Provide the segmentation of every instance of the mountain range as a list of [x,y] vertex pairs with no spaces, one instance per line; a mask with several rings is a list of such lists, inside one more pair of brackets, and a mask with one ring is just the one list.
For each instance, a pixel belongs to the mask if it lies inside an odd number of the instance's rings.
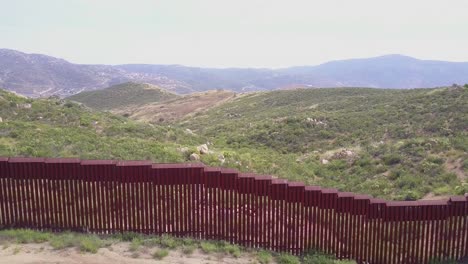
[[96,65],[74,64],[62,59],[40,54],[28,54],[18,51],[7,49],[0,49],[0,87],[26,96],[37,97],[56,95],[63,97],[72,95],[85,91],[99,90],[114,85],[129,82],[146,83],[153,84],[173,93],[185,94],[216,89],[222,89],[240,92],[285,89],[299,87],[362,87],[385,88],[411,88],[434,87],[450,85],[454,83],[468,83],[468,62],[453,62],[429,60],[423,60],[401,55],[388,55],[370,58],[332,61],[315,66],[304,66],[279,69],[253,68],[202,68],[177,65],[135,64],[111,65]]

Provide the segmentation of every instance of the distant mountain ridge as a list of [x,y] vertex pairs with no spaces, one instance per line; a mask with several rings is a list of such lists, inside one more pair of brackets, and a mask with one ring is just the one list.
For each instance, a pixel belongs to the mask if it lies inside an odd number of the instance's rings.
[[69,96],[83,91],[98,90],[117,84],[128,82],[150,83],[172,92],[183,94],[218,89],[223,89],[241,92],[281,89],[291,87],[363,87],[386,88],[419,88],[445,86],[455,83],[463,84],[468,82],[468,62],[452,62],[428,60],[421,60],[401,55],[388,55],[370,58],[332,61],[315,66],[303,66],[280,69],[234,68],[227,68],[223,69],[190,67],[179,65],[134,64],[114,65],[92,65],[74,64],[61,59],[39,54],[28,54],[13,50],[5,49],[0,49],[0,87],[28,96],[35,97],[54,95]]

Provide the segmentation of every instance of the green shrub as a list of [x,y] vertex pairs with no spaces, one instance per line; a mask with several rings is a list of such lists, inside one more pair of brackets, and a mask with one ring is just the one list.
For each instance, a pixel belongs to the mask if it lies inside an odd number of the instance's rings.
[[154,259],[161,260],[167,256],[168,256],[169,252],[167,249],[160,249],[156,251],[152,255]]
[[257,259],[260,264],[266,264],[270,263],[272,259],[272,255],[267,251],[262,250],[257,253]]
[[240,257],[241,253],[239,246],[230,244],[226,244],[225,246],[224,244],[224,252],[225,252],[237,258]]
[[307,264],[331,264],[335,263],[335,257],[321,252],[311,251],[304,256],[303,259],[302,263]]
[[134,237],[129,247],[129,250],[133,252],[138,250],[142,244],[143,243],[141,239]]
[[66,234],[55,235],[51,237],[49,242],[51,246],[55,249],[62,249],[77,246],[79,243],[79,238],[74,235],[75,234],[69,233],[64,233]]
[[217,245],[215,243],[209,242],[201,242],[200,245],[201,248],[204,253],[208,254],[216,252],[218,249]]
[[51,234],[50,233],[31,230],[29,229],[11,229],[7,230],[4,230],[0,231],[0,239],[10,240],[14,240],[18,243],[42,243],[47,241],[51,238]]
[[103,245],[103,243],[99,237],[93,236],[85,236],[81,239],[79,247],[80,251],[84,252],[97,253],[97,252]]
[[384,163],[384,164],[389,165],[393,165],[397,164],[401,162],[401,157],[399,155],[395,154],[387,154],[383,156],[382,159]]
[[177,240],[170,236],[164,235],[162,236],[161,237],[161,246],[167,248],[172,249],[176,248],[179,244]]
[[278,256],[277,256],[276,260],[278,264],[300,264],[300,261],[298,257],[288,254],[283,253]]
[[126,242],[130,242],[137,238],[141,238],[142,236],[141,234],[133,232],[123,232],[125,233],[115,235],[119,238],[119,239]]

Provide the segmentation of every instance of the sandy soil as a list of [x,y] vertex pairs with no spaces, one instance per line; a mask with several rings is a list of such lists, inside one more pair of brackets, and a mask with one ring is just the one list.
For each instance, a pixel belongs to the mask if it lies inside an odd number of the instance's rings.
[[154,122],[156,123],[161,122],[176,121],[201,112],[224,103],[234,98],[235,97],[235,93],[228,91],[206,91],[208,92],[190,94],[176,99],[159,103],[147,104],[139,106],[132,106],[121,109],[116,109],[111,112],[118,114],[129,114],[130,118],[137,120],[148,122]]
[[254,256],[248,253],[244,253],[240,258],[235,258],[221,254],[204,254],[198,250],[190,255],[185,255],[181,252],[177,250],[171,251],[168,256],[161,260],[155,260],[151,256],[158,248],[149,248],[143,247],[137,252],[138,256],[134,256],[135,252],[129,252],[129,243],[120,243],[114,244],[108,248],[102,248],[96,254],[86,253],[81,253],[77,248],[72,248],[61,250],[55,250],[46,243],[42,244],[20,244],[22,245],[13,244],[5,246],[0,246],[0,264],[22,264],[39,263],[54,264],[58,263],[81,264],[96,264],[100,263],[109,264],[121,264],[126,263],[135,264],[158,263],[169,263],[186,264],[205,263],[209,264],[220,263],[240,264],[257,263]]

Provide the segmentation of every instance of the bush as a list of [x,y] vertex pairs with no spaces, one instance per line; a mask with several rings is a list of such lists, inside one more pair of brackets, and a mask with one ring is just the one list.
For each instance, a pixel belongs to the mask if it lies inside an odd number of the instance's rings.
[[389,165],[393,165],[397,164],[401,162],[401,157],[399,155],[395,154],[387,154],[382,157],[384,164]]
[[172,237],[165,235],[164,234],[161,238],[161,246],[167,248],[172,249],[176,248],[179,244],[177,240]]
[[288,254],[284,254],[284,253],[280,255],[276,258],[278,264],[300,264],[300,261],[298,257]]
[[331,264],[335,263],[334,257],[326,254],[325,253],[317,252],[311,251],[313,252],[310,252],[304,256],[302,263],[307,264]]
[[237,258],[240,257],[241,253],[239,246],[230,244],[226,244],[224,247],[224,251],[229,254]]
[[154,259],[156,259],[160,260],[166,257],[167,255],[168,257],[169,251],[165,249],[161,249],[156,251],[152,255]]
[[272,255],[267,251],[259,251],[257,254],[257,259],[260,264],[266,264],[270,263],[272,259]]
[[129,249],[129,250],[133,252],[138,250],[142,244],[142,240],[139,238],[134,238],[131,243]]
[[207,254],[213,253],[217,251],[218,250],[217,245],[211,242],[201,242],[200,246],[203,252]]
[[134,240],[136,238],[141,238],[142,235],[134,232],[124,232],[124,233],[116,235],[117,238],[123,241],[130,242]]
[[13,240],[14,240],[18,243],[42,243],[47,241],[51,238],[51,234],[49,233],[37,231],[26,229],[12,229],[8,230],[4,230],[0,231],[0,239]]
[[97,253],[98,249],[102,247],[103,244],[100,238],[95,236],[86,236],[81,239],[79,247],[82,252],[84,252]]
[[74,234],[70,233],[66,233],[60,235],[52,236],[49,242],[51,246],[55,249],[62,249],[70,247],[73,247],[79,244],[79,240]]

